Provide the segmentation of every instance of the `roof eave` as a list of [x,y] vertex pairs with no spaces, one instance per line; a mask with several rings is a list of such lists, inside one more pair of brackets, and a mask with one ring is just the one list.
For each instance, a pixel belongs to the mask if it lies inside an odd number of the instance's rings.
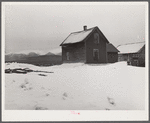
[[80,41],[73,43],[66,43],[59,45],[62,46],[73,44],[79,43],[85,41],[83,40],[81,41]]
[[143,49],[145,45],[143,45],[141,49],[138,49],[140,50],[136,53],[140,53],[142,49]]
[[70,33],[67,37],[59,46],[63,46],[62,45],[66,40],[72,33]]
[[128,53],[118,53],[121,54],[129,54],[138,53],[136,52],[132,52]]

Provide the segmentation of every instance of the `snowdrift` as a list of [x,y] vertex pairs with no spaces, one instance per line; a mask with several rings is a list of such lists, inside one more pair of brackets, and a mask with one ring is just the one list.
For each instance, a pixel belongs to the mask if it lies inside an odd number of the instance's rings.
[[[10,74],[5,74],[5,91],[5,109],[8,110],[145,110],[145,68],[129,66],[126,65],[126,62],[119,62],[112,64],[85,64],[79,63],[58,65],[50,67],[40,67],[28,64],[10,63],[5,63],[5,69],[26,68],[41,71],[37,73],[36,72],[32,72],[25,74],[18,74],[14,73]],[[43,73],[42,71],[47,71],[47,73]]]

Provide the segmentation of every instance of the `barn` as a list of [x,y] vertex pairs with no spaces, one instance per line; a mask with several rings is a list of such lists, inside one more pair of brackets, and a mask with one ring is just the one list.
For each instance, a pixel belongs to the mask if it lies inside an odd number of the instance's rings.
[[119,51],[113,44],[109,43],[105,46],[107,46],[107,53],[108,63],[113,63],[118,61],[118,53]]
[[107,63],[108,60],[107,55],[107,46],[106,46],[109,42],[107,39],[97,26],[92,28],[87,29],[87,26],[83,26],[83,30],[81,31],[71,33],[60,45],[62,48],[62,62],[65,63],[75,63],[79,62],[88,63]]
[[137,43],[132,43],[121,45],[120,44],[117,48],[120,52],[118,55],[118,61],[128,61],[128,64],[130,64],[134,66],[145,66],[145,42],[135,42]]

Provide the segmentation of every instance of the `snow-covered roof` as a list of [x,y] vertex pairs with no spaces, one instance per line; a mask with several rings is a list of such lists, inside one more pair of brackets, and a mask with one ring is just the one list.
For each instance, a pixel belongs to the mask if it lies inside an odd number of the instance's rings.
[[63,42],[61,45],[64,44],[69,44],[67,43],[71,44],[69,43],[75,43],[83,41],[93,30],[93,29],[96,27],[92,28],[82,31],[76,32],[71,33]]
[[107,51],[108,52],[119,52],[119,51],[116,47],[109,43],[106,45]]
[[99,29],[97,26],[92,28],[91,28],[81,31],[71,33],[60,45],[60,46],[64,44],[70,44],[80,42],[84,40],[89,34],[93,32],[93,30],[97,28],[100,32],[104,39],[106,39],[107,43],[109,43],[109,41],[107,39]]
[[120,51],[120,54],[132,53],[136,53],[140,51],[140,50],[145,44],[145,42],[136,42],[138,43],[133,43],[121,45],[116,48]]

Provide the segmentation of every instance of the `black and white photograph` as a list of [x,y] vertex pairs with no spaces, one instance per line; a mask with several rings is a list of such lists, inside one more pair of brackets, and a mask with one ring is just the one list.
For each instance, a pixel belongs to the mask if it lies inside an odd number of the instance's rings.
[[[125,120],[136,120],[141,118],[143,120],[148,120],[148,47],[149,43],[148,36],[148,2],[2,2],[2,89],[2,97],[3,120],[8,121],[15,120],[26,121],[23,117],[22,113],[32,121],[42,119],[43,121],[50,120],[55,120],[60,117],[64,120],[72,120],[76,118],[82,121],[85,117],[89,120],[104,120],[104,118],[112,120],[118,120],[113,118],[119,118]],[[35,116],[31,117],[34,110]],[[49,118],[44,118],[46,113]],[[66,119],[62,117],[66,114]],[[54,116],[53,114],[58,114]]]

